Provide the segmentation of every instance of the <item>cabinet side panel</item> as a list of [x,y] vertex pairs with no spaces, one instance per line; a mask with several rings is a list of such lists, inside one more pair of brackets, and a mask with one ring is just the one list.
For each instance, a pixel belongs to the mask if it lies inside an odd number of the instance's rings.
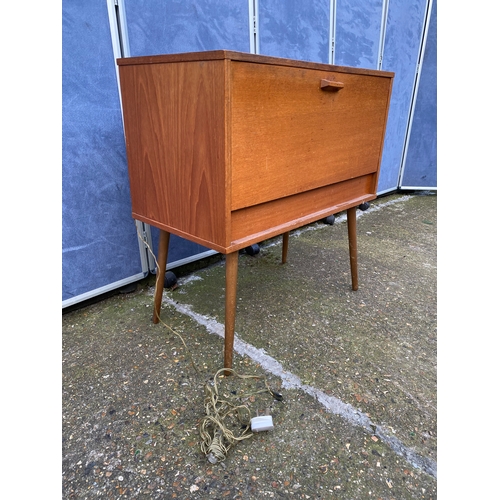
[[225,162],[224,139],[224,61],[196,61],[187,62],[155,64],[140,64],[120,67],[120,73],[133,217],[165,229],[171,229],[216,245],[225,245]]
[[[381,76],[258,64],[249,64],[234,62],[233,67],[232,109],[233,113],[232,154],[232,210],[239,209],[350,179],[377,172],[379,168],[392,78]],[[323,79],[342,83],[341,87],[322,91],[321,83]]]

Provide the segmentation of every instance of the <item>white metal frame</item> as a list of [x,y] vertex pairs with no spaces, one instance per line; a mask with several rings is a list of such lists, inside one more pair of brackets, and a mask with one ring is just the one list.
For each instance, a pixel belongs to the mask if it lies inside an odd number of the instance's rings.
[[259,0],[248,0],[249,10],[249,26],[250,48],[250,53],[260,54],[259,29]]
[[[125,9],[123,0],[107,0],[108,14],[110,25],[110,29],[114,58],[126,57],[130,56],[129,42]],[[115,62],[115,66],[117,81],[119,84],[119,73],[118,66]],[[118,85],[118,89],[120,96],[120,105],[122,103],[120,85]]]
[[389,0],[383,0],[382,8],[381,23],[380,35],[379,42],[379,46],[377,64],[377,69],[380,70],[382,69],[383,58],[384,52],[386,31],[388,14],[389,6]]
[[336,30],[336,12],[337,4],[336,0],[330,0],[330,17],[329,38],[330,42],[329,49],[329,64],[335,64],[335,52]]
[[[115,63],[115,69],[123,123],[123,111],[118,66],[116,63],[116,58],[126,57],[130,57],[130,52],[126,16],[125,8],[123,0],[107,0],[108,15],[109,19],[111,39]],[[141,264],[142,271],[146,273],[156,267],[148,256],[148,250],[142,239],[150,244],[152,240],[150,226],[139,221],[135,221],[137,230]]]
[[138,274],[131,276],[104,286],[79,295],[62,301],[62,309],[84,301],[103,294],[117,289],[127,285],[131,283],[134,283],[144,278],[146,273],[138,273]]

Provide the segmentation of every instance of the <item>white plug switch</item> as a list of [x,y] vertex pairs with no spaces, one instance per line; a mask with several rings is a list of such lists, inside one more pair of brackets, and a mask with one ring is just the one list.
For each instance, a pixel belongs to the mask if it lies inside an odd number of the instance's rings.
[[258,432],[270,430],[273,430],[274,428],[271,415],[261,416],[255,417],[251,419],[251,428],[252,432]]

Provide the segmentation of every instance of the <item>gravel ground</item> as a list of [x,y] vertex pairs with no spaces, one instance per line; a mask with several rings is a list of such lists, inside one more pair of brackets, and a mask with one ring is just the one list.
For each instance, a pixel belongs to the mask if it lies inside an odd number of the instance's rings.
[[[252,417],[270,412],[275,429],[254,434],[230,447],[225,460],[211,463],[201,449],[200,424],[205,415],[205,386],[213,387],[213,377],[222,366],[224,307],[224,259],[213,258],[205,268],[177,268],[178,288],[165,291],[161,324],[151,324],[155,277],[145,278],[131,293],[120,293],[64,313],[62,319],[62,495],[63,499],[105,498],[254,499],[271,498],[330,499],[437,499],[437,373],[436,262],[437,196],[431,192],[378,198],[367,212],[358,212],[359,291],[351,291],[345,214],[339,214],[334,225],[314,224],[291,233],[287,265],[280,265],[280,239],[263,242],[257,256],[240,255],[234,368],[237,373],[259,378],[219,377],[221,393],[248,407]],[[262,390],[266,383],[283,397],[277,398]],[[242,432],[239,424],[232,429]]]

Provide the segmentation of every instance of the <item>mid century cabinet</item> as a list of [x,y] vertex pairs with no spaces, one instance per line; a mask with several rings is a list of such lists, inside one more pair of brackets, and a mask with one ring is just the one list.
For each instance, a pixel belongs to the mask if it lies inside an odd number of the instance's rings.
[[347,210],[352,286],[355,291],[358,287],[356,236],[356,207],[375,198],[394,73],[300,61],[222,50],[125,58],[118,60],[130,183],[133,218],[159,228],[158,273],[153,320],[156,324],[159,320],[170,233],[176,234],[226,255],[226,287],[224,368],[232,368],[238,260],[238,251],[268,238],[283,234],[283,262],[286,262],[289,231],[341,211]]

